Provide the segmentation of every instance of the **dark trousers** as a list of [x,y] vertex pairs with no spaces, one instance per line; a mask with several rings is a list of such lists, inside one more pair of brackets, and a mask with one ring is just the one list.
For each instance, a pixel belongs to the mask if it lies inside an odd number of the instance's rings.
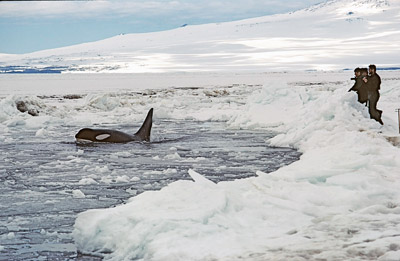
[[374,119],[382,124],[381,121],[382,123],[381,119],[382,111],[377,109],[377,103],[380,97],[379,91],[373,91],[375,92],[370,92],[368,93],[369,107],[369,112],[371,119]]

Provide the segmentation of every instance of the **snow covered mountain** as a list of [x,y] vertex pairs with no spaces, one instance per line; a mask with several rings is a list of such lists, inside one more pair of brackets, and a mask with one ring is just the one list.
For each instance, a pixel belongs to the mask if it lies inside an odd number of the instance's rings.
[[63,71],[111,72],[130,72],[128,73],[179,71],[271,71],[294,70],[325,70],[351,68],[374,63],[381,67],[398,67],[400,58],[400,0],[332,0],[295,12],[225,23],[188,26],[162,32],[120,35],[101,41],[19,55],[0,55],[2,69],[20,65],[25,68],[45,68]]

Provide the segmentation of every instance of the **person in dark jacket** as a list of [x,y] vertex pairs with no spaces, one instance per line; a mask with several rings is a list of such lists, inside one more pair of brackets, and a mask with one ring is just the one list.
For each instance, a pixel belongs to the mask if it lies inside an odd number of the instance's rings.
[[366,84],[366,83],[362,80],[368,76],[368,70],[365,68],[359,68],[359,67],[354,70],[355,76],[355,77],[351,79],[355,80],[355,82],[353,86],[349,91],[355,91],[357,94],[358,98],[358,102],[363,103],[361,104],[365,103],[367,107],[368,95]]
[[369,68],[369,74],[370,74],[364,81],[366,84],[367,89],[368,93],[369,109],[369,113],[371,118],[374,119],[383,125],[383,123],[381,119],[382,111],[377,109],[377,103],[380,97],[380,93],[379,92],[381,83],[381,79],[380,77],[376,72],[376,66],[374,65],[370,65]]
[[355,81],[354,85],[350,88],[348,92],[352,91],[356,91],[357,92],[359,88],[358,83],[359,82],[358,79],[360,78],[361,74],[361,70],[358,66],[354,71],[354,77],[350,79],[352,80],[356,80]]

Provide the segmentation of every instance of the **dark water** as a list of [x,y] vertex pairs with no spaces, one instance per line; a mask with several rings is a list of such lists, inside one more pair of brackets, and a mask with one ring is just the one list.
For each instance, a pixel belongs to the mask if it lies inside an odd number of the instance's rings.
[[[88,209],[97,208],[108,208],[122,203],[129,198],[148,190],[158,190],[172,182],[181,179],[189,179],[188,170],[193,169],[215,182],[226,181],[254,176],[256,171],[270,172],[298,160],[300,154],[293,149],[268,147],[264,141],[274,135],[262,132],[226,129],[225,123],[160,120],[154,123],[151,143],[103,144],[77,145],[74,141],[74,135],[80,128],[72,126],[58,127],[51,137],[36,137],[34,131],[18,127],[13,128],[8,135],[11,141],[0,145],[1,156],[0,181],[0,245],[3,249],[0,253],[0,260],[94,260],[94,257],[77,255],[71,234],[77,214]],[[110,126],[123,130],[133,126]],[[81,191],[85,197],[78,197]]]

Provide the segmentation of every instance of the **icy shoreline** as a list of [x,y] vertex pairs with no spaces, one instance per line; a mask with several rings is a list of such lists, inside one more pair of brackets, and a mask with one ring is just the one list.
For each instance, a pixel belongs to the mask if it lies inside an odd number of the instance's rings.
[[[270,145],[297,147],[303,154],[299,161],[267,175],[259,171],[258,177],[214,184],[193,171],[188,170],[194,181],[178,181],[157,192],[147,192],[133,198],[126,204],[110,209],[92,210],[79,214],[76,221],[74,235],[78,250],[84,253],[98,254],[112,260],[128,259],[161,260],[230,260],[234,259],[257,260],[273,259],[290,260],[301,258],[308,260],[324,259],[333,260],[396,260],[400,258],[400,220],[400,193],[398,189],[400,181],[400,148],[392,145],[385,137],[398,137],[397,119],[394,110],[400,95],[397,72],[381,72],[384,76],[379,107],[383,109],[383,127],[369,118],[365,108],[356,102],[355,94],[347,93],[351,81],[317,85],[299,84],[299,80],[287,84],[287,78],[270,81],[248,98],[244,108],[227,114],[229,126],[239,128],[264,128],[282,133],[268,141]],[[321,74],[314,74],[313,79],[320,80]]]

